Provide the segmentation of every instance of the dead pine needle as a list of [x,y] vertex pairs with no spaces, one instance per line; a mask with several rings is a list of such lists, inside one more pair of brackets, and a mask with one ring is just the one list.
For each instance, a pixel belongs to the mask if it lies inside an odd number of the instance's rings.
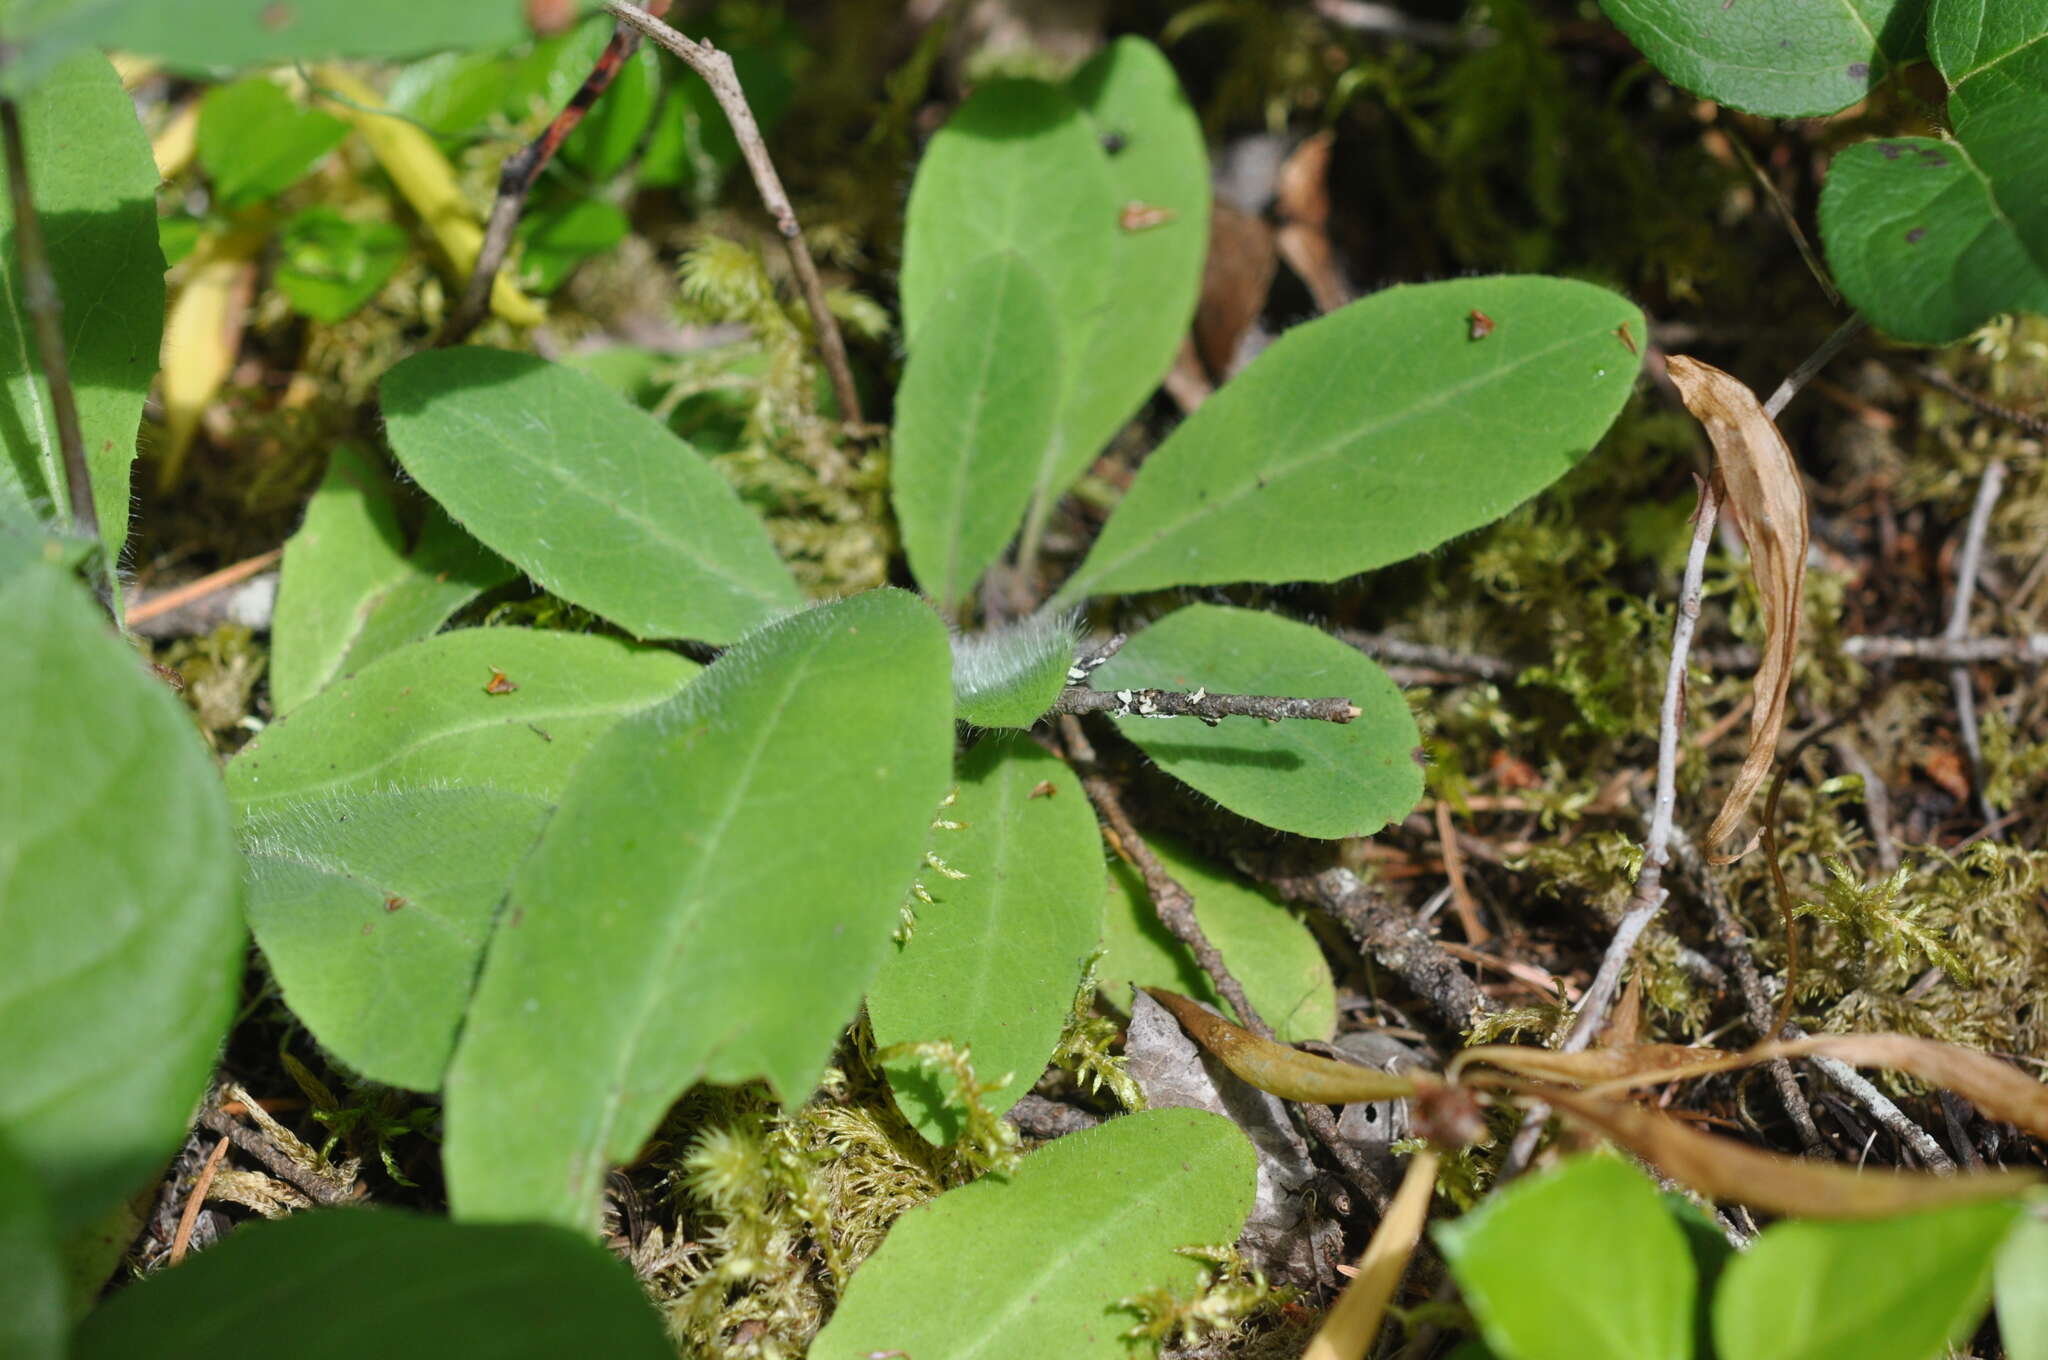
[[187,1251],[199,1212],[203,1206],[231,1140],[224,1136],[216,1143],[196,1179],[182,1211],[168,1256],[168,1265],[175,1266],[181,1263]]

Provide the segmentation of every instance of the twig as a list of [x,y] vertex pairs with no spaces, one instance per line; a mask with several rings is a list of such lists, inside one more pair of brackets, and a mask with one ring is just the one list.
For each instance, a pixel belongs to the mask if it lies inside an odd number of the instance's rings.
[[[1908,1146],[1933,1170],[1947,1172],[1955,1170],[1955,1163],[1932,1137],[1871,1083],[1846,1064],[1832,1058],[1814,1057],[1812,1061],[1839,1089],[1864,1105],[1878,1121]],[[1805,1032],[1796,1025],[1786,1025],[1785,1037],[1793,1039],[1805,1037]]]
[[1214,728],[1224,717],[1251,717],[1273,721],[1303,719],[1345,724],[1360,716],[1361,710],[1345,698],[1301,698],[1185,692],[1150,689],[1095,690],[1083,685],[1070,685],[1063,689],[1051,711],[1063,715],[1106,713],[1113,716],[1157,718],[1194,717]]
[[181,1263],[186,1253],[198,1216],[231,1140],[224,1135],[213,1149],[194,1182],[180,1217],[168,1255],[168,1264],[173,1267]]
[[1342,641],[1372,656],[1389,662],[1410,664],[1453,673],[1470,675],[1483,680],[1512,682],[1518,678],[1522,668],[1504,659],[1410,642],[1377,634],[1353,630],[1338,630],[1335,635]]
[[1983,414],[2002,421],[2039,438],[2048,439],[2048,419],[2020,412],[1991,401],[1972,391],[1944,372],[1931,366],[1922,366],[1913,370],[1913,374],[1919,381],[1961,401]]
[[1787,376],[1764,405],[1765,415],[1774,420],[1803,386],[1815,376],[1851,341],[1864,330],[1868,322],[1859,314],[1855,314],[1842,324],[1804,361]]
[[169,613],[257,575],[281,559],[283,548],[276,548],[218,570],[184,585],[153,595],[129,609],[127,619],[131,627]]
[[815,329],[822,356],[832,380],[843,420],[857,426],[864,420],[841,335],[827,303],[819,276],[793,209],[769,155],[729,55],[707,42],[693,41],[640,7],[618,0],[605,0],[604,9],[618,20],[630,25],[688,64],[704,80],[727,117],[764,205],[773,217],[787,249]]
[[0,140],[4,140],[4,153],[14,224],[15,248],[21,273],[25,304],[33,324],[39,360],[49,389],[73,529],[81,537],[98,541],[100,528],[69,366],[69,352],[62,327],[62,301],[55,282],[38,211],[32,196],[19,108],[14,100],[0,97]]
[[[1999,496],[2007,470],[2003,459],[1993,459],[1985,468],[1972,509],[1956,571],[1955,592],[1948,621],[1942,636],[1949,641],[1961,640],[1967,631],[1970,609],[1991,514]],[[1972,785],[1981,814],[1987,824],[1996,821],[1996,813],[1986,797],[1981,742],[1975,709],[1974,687],[1967,667],[1959,662],[1950,669],[1950,680],[1965,747],[1970,761]]]
[[[1246,1028],[1269,1040],[1276,1038],[1196,919],[1192,895],[1167,871],[1137,833],[1113,784],[1099,771],[1094,750],[1075,715],[1063,715],[1059,723],[1062,740],[1090,798],[1103,820],[1103,837],[1113,851],[1139,872],[1162,925],[1191,952],[1197,963]],[[1377,1205],[1384,1205],[1387,1192],[1380,1179],[1348,1141],[1340,1136],[1328,1106],[1306,1102],[1293,1105],[1312,1135],[1321,1142],[1356,1188]]]
[[[481,248],[464,292],[435,343],[443,347],[460,343],[480,323],[488,309],[492,289],[512,243],[516,227],[532,185],[563,142],[612,83],[641,44],[641,32],[620,21],[592,69],[569,102],[536,138],[504,161]],[[670,0],[648,0],[647,13],[658,15],[666,12]]]
[[1561,1047],[1564,1052],[1583,1051],[1597,1035],[1624,970],[1639,937],[1669,896],[1660,883],[1669,861],[1676,793],[1677,751],[1684,710],[1687,660],[1700,612],[1705,559],[1711,544],[1719,506],[1711,485],[1702,482],[1694,518],[1694,531],[1682,581],[1679,614],[1674,628],[1660,718],[1657,771],[1652,814],[1634,890],[1597,973],[1580,1004],[1572,1027]]
[[1477,907],[1470,894],[1464,874],[1463,858],[1447,800],[1437,799],[1434,813],[1437,835],[1454,909],[1458,916],[1468,944],[1484,944],[1492,934],[1479,919]]
[[1315,10],[1331,23],[1357,32],[1405,40],[1421,46],[1448,47],[1485,47],[1498,39],[1493,29],[1482,27],[1467,31],[1452,24],[1417,19],[1392,6],[1364,0],[1315,0]]
[[1346,868],[1334,867],[1310,874],[1260,874],[1267,883],[1289,899],[1306,902],[1329,914],[1348,930],[1361,952],[1398,977],[1448,1024],[1461,1031],[1468,1028],[1476,1018],[1497,1008],[1435,938],[1426,931],[1413,912],[1390,902]]
[[1791,237],[1803,261],[1831,304],[1840,304],[1841,296],[1826,268],[1800,224],[1796,212],[1779,187],[1758,163],[1738,130],[1729,122],[1724,122],[1721,129],[1727,141],[1763,190],[1773,209]]
[[[215,1107],[201,1112],[200,1123],[233,1141],[236,1146],[264,1165],[273,1175],[297,1188],[317,1203],[331,1205],[350,1202],[359,1196],[356,1187],[339,1185],[334,1178],[321,1174],[318,1168],[303,1163],[269,1137],[264,1130],[247,1127]],[[261,1109],[251,1100],[239,1096],[254,1118]]]
[[2017,637],[1900,638],[1879,636],[1858,636],[1847,639],[1845,649],[1848,655],[1862,661],[1915,660],[1962,664],[2005,662],[2019,664],[2048,664],[2048,632]]

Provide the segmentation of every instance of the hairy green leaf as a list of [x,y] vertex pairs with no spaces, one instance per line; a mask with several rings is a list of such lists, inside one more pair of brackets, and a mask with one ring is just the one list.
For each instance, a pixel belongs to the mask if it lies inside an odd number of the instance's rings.
[[1313,628],[1275,615],[1224,606],[1192,605],[1170,614],[1135,636],[1090,682],[1098,691],[1148,688],[1253,695],[1349,699],[1362,713],[1347,725],[1305,720],[1274,722],[1249,717],[1225,718],[1213,729],[1192,718],[1119,717],[1113,721],[1165,771],[1245,817],[1282,830],[1323,839],[1371,834],[1411,810],[1422,795],[1422,775],[1415,756],[1421,739],[1404,697],[1383,670],[1360,652]]
[[[1054,598],[1055,605],[1077,603],[1092,594],[1235,582],[1332,581],[1412,556],[1495,519],[1560,476],[1592,449],[1633,386],[1645,333],[1641,312],[1623,298],[1593,285],[1555,277],[1505,276],[1390,288],[1288,332],[1187,420],[1148,459],[1081,566]],[[1482,338],[1471,318],[1476,311],[1493,322]]]
[[1170,1109],[1134,1114],[1050,1142],[1028,1156],[1010,1177],[990,1176],[946,1193],[906,1214],[855,1276],[833,1317],[811,1346],[810,1360],[857,1360],[896,1352],[925,1360],[968,1360],[972,1357],[1059,1356],[1066,1360],[1122,1360],[1131,1315],[1119,1302],[1149,1288],[1190,1289],[1200,1265],[1174,1249],[1234,1241],[1252,1204],[1256,1158],[1243,1133],[1222,1117],[1194,1110]]
[[629,1360],[666,1360],[674,1355],[657,1312],[647,1303],[630,1271],[604,1250],[557,1228],[540,1225],[464,1225],[392,1210],[340,1209],[296,1214],[278,1223],[252,1223],[175,1270],[163,1271],[120,1292],[84,1322],[75,1341],[74,1360],[204,1360],[245,1351],[249,1340],[294,1319],[302,1322],[290,1348],[295,1360],[442,1360],[463,1355],[498,1360],[555,1360],[571,1353]]
[[[1828,1360],[1853,1355],[1862,1360],[1924,1360],[1965,1339],[1981,1319],[1990,1295],[1995,1254],[2021,1210],[2008,1202],[1965,1205],[1929,1212],[1865,1221],[1788,1221],[1772,1226],[1726,1268],[1713,1303],[1714,1334],[1718,1353],[1733,1360]],[[1910,1287],[1872,1287],[1875,1281],[1910,1282]]]
[[[20,104],[34,194],[63,315],[71,379],[108,563],[117,561],[126,538],[130,509],[129,485],[143,403],[156,368],[164,314],[163,259],[156,226],[155,192],[159,177],[133,106],[110,62],[97,53],[84,51],[59,63]],[[0,431],[0,488],[59,521],[68,502],[62,455],[28,309],[9,205],[0,200],[0,376],[0,399],[8,409]]]
[[583,760],[551,824],[513,883],[448,1079],[447,1177],[456,1213],[474,1219],[528,1218],[593,1229],[607,1165],[632,1156],[676,1097],[694,1081],[736,1082],[763,1076],[791,1103],[807,1096],[884,955],[949,780],[954,728],[945,629],[916,597],[885,589],[794,614],[741,640],[672,701],[622,723]]
[[1044,611],[1016,624],[953,638],[953,674],[957,718],[976,727],[1028,728],[1048,713],[1060,694],[1075,659],[1075,629],[1070,616]]
[[[1820,221],[1828,261],[1845,296],[1886,332],[1902,340],[1933,344],[1959,339],[1997,314],[2017,310],[2048,312],[2048,236],[2030,241],[2007,204],[2032,191],[2037,215],[2048,213],[2048,175],[2037,190],[1993,180],[1963,143],[1922,138],[1887,138],[1858,143],[1833,159],[1821,198]],[[2048,118],[2048,98],[2038,111]]]
[[1602,8],[1662,73],[1686,89],[1751,113],[1784,118],[1832,114],[1865,97],[1894,67],[1918,55],[1927,0],[1805,0],[1790,5],[1721,0],[1602,0]]
[[[1196,918],[1253,1004],[1283,1042],[1328,1041],[1336,1030],[1336,996],[1329,965],[1313,933],[1282,904],[1169,838],[1148,833],[1145,841],[1168,871],[1193,896]],[[1165,930],[1137,872],[1120,861],[1112,861],[1103,934],[1104,952],[1096,967],[1104,998],[1123,1011],[1131,1005],[1126,984],[1163,987],[1190,996],[1238,1019],[1186,947]]]
[[0,585],[0,728],[10,743],[0,780],[0,1035],[0,1126],[34,1169],[62,1232],[83,1225],[148,1181],[184,1134],[236,1004],[243,940],[227,804],[212,762],[183,705],[107,627],[87,593],[51,566],[18,564]]
[[286,542],[273,621],[269,676],[273,709],[286,714],[340,675],[436,630],[470,599],[513,578],[513,569],[480,546],[436,508],[430,509],[415,546],[408,551],[393,491],[381,468],[358,448],[338,444],[299,530]]
[[[877,1046],[938,1039],[969,1049],[979,1081],[1012,1080],[983,1102],[998,1114],[1030,1089],[1058,1042],[1086,961],[1100,937],[1102,848],[1092,808],[1067,765],[1020,733],[985,738],[960,762],[957,799],[944,815],[962,829],[934,833],[933,850],[959,878],[929,870],[921,878],[934,901],[917,906],[916,931],[886,960],[868,994],[868,1010]],[[888,1069],[898,1103],[920,1132],[935,1143],[951,1143],[962,1133],[958,1097],[909,1060]]]
[[643,638],[692,638],[722,644],[801,604],[801,596],[758,521],[714,468],[650,417],[583,373],[524,355],[480,348],[423,351],[392,368],[380,386],[389,439],[400,462],[455,519],[554,594],[590,609]]
[[1062,326],[1042,277],[1022,255],[1009,249],[971,262],[944,280],[929,303],[897,397],[891,468],[892,495],[912,571],[921,586],[950,611],[974,586],[1012,537],[1028,503],[1041,456],[1053,441],[1062,388]]
[[0,1132],[0,1354],[15,1360],[61,1360],[66,1352],[65,1290],[54,1222],[35,1172]]
[[[1434,1237],[1474,1312],[1489,1348],[1506,1360],[1687,1360],[1693,1355],[1694,1265],[1683,1234],[1651,1182],[1631,1165],[1610,1156],[1585,1156],[1498,1189],[1477,1208],[1434,1229]],[[1730,1360],[1749,1354],[1730,1350]]]
[[197,134],[197,157],[210,177],[222,207],[232,210],[273,197],[297,181],[346,137],[349,125],[319,110],[301,107],[274,82],[260,76],[209,89],[202,99]]
[[1994,1269],[1996,1306],[2000,1335],[2008,1360],[2048,1360],[2048,1224],[2034,1208],[2020,1218],[1999,1250]]
[[1200,292],[1210,213],[1209,160],[1200,126],[1171,65],[1152,43],[1127,35],[1104,48],[1074,74],[1066,90],[1090,120],[1104,154],[1119,211],[1143,209],[1111,236],[1109,280],[1104,305],[1073,333],[1073,382],[1060,423],[1060,436],[1039,472],[1036,491],[1047,505],[1069,487],[1161,382],[1187,333]]
[[[333,685],[272,725],[236,757],[226,772],[248,868],[249,921],[290,1006],[325,1046],[355,1069],[381,1082],[422,1090],[439,1086],[496,913],[514,872],[532,845],[580,756],[626,714],[668,698],[698,669],[680,657],[599,637],[515,629],[471,629],[399,648]],[[489,694],[497,673],[517,689]]]

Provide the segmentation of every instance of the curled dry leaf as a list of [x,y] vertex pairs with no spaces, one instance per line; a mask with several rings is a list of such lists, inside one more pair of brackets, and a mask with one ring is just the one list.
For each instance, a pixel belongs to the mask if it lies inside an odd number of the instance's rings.
[[1726,1059],[1747,1057],[1722,1050],[1669,1044],[1645,1044],[1628,1047],[1600,1048],[1571,1053],[1514,1045],[1491,1045],[1463,1049],[1451,1063],[1446,1076],[1455,1080],[1459,1072],[1473,1064],[1483,1064],[1520,1075],[1577,1086],[1622,1082],[1655,1081],[1705,1070],[1722,1070]]
[[1352,292],[1344,278],[1327,231],[1330,209],[1327,178],[1334,144],[1334,132],[1326,130],[1306,139],[1284,162],[1278,179],[1276,208],[1280,223],[1275,237],[1279,254],[1308,288],[1320,312],[1328,313],[1352,300]]
[[1412,1159],[1396,1194],[1360,1258],[1356,1272],[1304,1352],[1302,1360],[1344,1360],[1367,1355],[1384,1319],[1386,1308],[1409,1263],[1426,1220],[1438,1169],[1438,1155],[1425,1149]]
[[1209,245],[1201,291],[1193,326],[1196,348],[1209,377],[1220,383],[1234,371],[1243,341],[1263,311],[1279,263],[1272,229],[1263,221],[1218,198],[1212,206]]
[[1187,997],[1158,988],[1147,987],[1142,989],[1174,1015],[1191,1037],[1238,1078],[1259,1089],[1285,1099],[1333,1104],[1412,1097],[1429,1078],[1423,1074],[1382,1072],[1297,1051],[1224,1021]]
[[1767,642],[1753,682],[1754,705],[1748,750],[1740,772],[1707,834],[1709,847],[1724,842],[1744,814],[1773,761],[1785,719],[1787,695],[1798,637],[1808,533],[1807,503],[1800,475],[1787,444],[1753,392],[1731,375],[1694,359],[1673,355],[1666,367],[1688,410],[1705,426],[1714,447],[1728,508],[1745,538],[1763,610]]
[[2043,1180],[2033,1170],[1945,1174],[1878,1169],[1866,1170],[1787,1157],[1699,1131],[1665,1114],[1564,1089],[1523,1084],[1510,1079],[1501,1085],[1524,1095],[1538,1097],[1578,1122],[1591,1127],[1680,1182],[1713,1199],[1735,1201],[1772,1213],[1829,1219],[1872,1218],[2013,1197]]

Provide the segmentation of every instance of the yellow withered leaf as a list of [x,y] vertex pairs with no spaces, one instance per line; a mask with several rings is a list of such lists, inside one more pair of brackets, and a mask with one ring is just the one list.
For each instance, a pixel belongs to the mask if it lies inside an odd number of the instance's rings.
[[168,306],[160,350],[160,391],[167,433],[158,464],[158,486],[165,491],[176,486],[204,414],[225,383],[237,359],[248,309],[255,290],[257,264],[267,236],[260,228],[238,227],[207,235],[195,247],[185,266],[183,283]]
[[1423,1083],[1437,1084],[1434,1079],[1412,1073],[1396,1074],[1312,1055],[1263,1038],[1217,1016],[1183,995],[1147,986],[1143,989],[1171,1013],[1198,1044],[1220,1061],[1230,1072],[1254,1087],[1284,1099],[1335,1104],[1407,1098],[1416,1094]]
[[1723,371],[1686,356],[1669,356],[1666,367],[1688,410],[1704,425],[1713,445],[1728,508],[1747,542],[1752,571],[1762,603],[1766,641],[1753,684],[1754,700],[1749,745],[1742,768],[1705,838],[1709,848],[1725,841],[1743,816],[1773,762],[1786,714],[1786,700],[1798,638],[1808,534],[1807,504],[1801,477],[1786,442],[1752,390]]
[[1355,1275],[1331,1309],[1303,1354],[1303,1360],[1363,1360],[1377,1337],[1389,1302],[1409,1263],[1425,1224],[1439,1166],[1438,1154],[1425,1149],[1413,1156],[1400,1186],[1359,1261]]

